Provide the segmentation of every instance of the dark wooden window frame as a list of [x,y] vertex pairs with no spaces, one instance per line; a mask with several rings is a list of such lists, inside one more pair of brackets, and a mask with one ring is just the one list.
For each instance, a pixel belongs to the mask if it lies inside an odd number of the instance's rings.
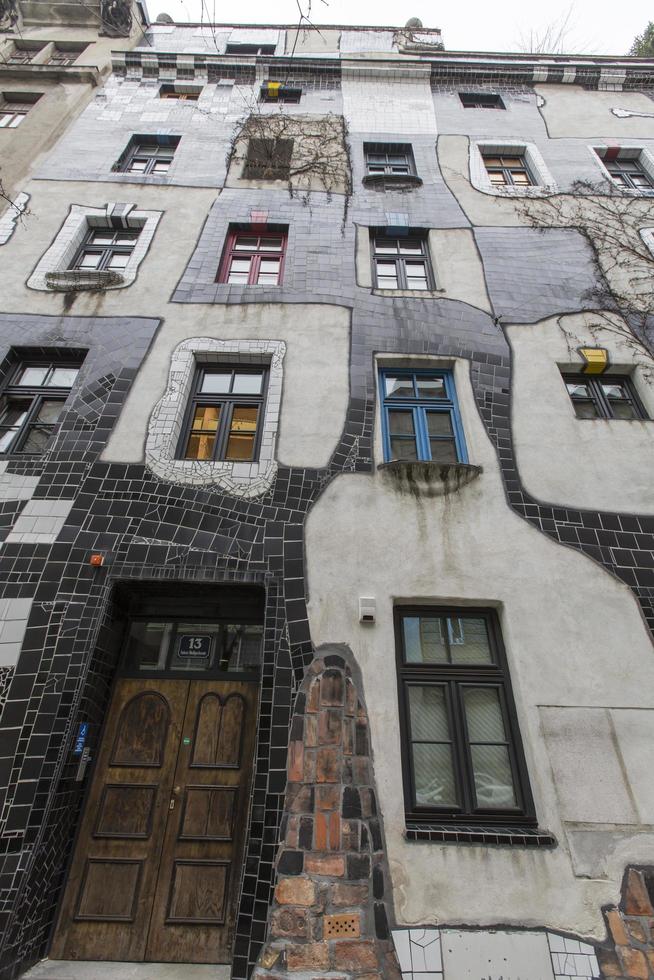
[[[269,378],[269,365],[264,363],[259,364],[220,362],[214,363],[197,363],[193,383],[193,390],[187,406],[176,458],[184,460],[197,458],[185,456],[193,425],[195,408],[200,405],[217,405],[221,407],[220,418],[211,460],[199,460],[205,462],[254,463],[258,461],[264,424]],[[231,427],[232,414],[234,406],[257,404],[260,408],[257,419],[257,427],[254,441],[252,459],[227,460],[225,455]],[[262,373],[261,393],[257,395],[228,393],[208,394],[201,391],[204,375],[229,370],[240,373]]]
[[[618,156],[611,161],[600,157],[604,166],[614,182],[623,190],[633,190],[646,195],[654,194],[654,181],[637,157],[624,157]],[[623,166],[628,164],[635,169],[636,173],[643,178],[647,186],[634,180],[633,171]]]
[[[396,177],[417,176],[415,161],[411,143],[375,143],[365,142],[364,147],[364,156],[367,176],[387,176]],[[389,161],[390,157],[401,157],[405,158],[405,164],[394,164]],[[370,156],[386,156],[385,162],[371,161]],[[393,166],[406,166],[406,173],[399,173],[393,170]],[[383,167],[382,171],[370,170],[371,166]]]
[[[410,232],[406,235],[389,235],[382,231],[371,229],[371,262],[373,289],[384,289],[389,288],[378,284],[377,267],[377,260],[389,263],[395,262],[396,276],[398,285],[392,291],[407,290],[418,293],[432,291],[437,288],[430,254],[427,234],[423,232]],[[423,261],[425,265],[427,290],[415,290],[407,284],[406,261]],[[409,240],[421,242],[421,252],[410,255],[402,255],[399,251],[399,243],[409,241]],[[377,241],[397,242],[397,254],[377,251]]]
[[[489,176],[493,173],[501,173],[504,178],[504,186],[513,187],[537,186],[538,184],[527,162],[525,150],[510,153],[506,152],[500,153],[494,153],[488,150],[484,149],[481,153],[486,171]],[[514,183],[512,171],[519,170],[527,176],[528,180],[528,184]],[[513,167],[507,166],[502,162],[506,159],[518,159],[522,162],[519,167]],[[487,161],[489,158],[499,159],[501,162],[499,166],[492,166],[489,168]],[[491,182],[494,187],[503,186],[498,184]]]
[[[257,286],[261,260],[267,258],[276,257],[280,258],[279,272],[277,285],[283,285],[285,261],[288,242],[288,228],[276,230],[268,227],[266,232],[258,233],[245,229],[230,228],[223,252],[216,281],[223,284]],[[236,250],[235,246],[237,239],[242,236],[257,237],[258,242],[267,238],[282,238],[282,245],[279,252],[262,250],[258,247],[250,250]],[[231,263],[233,258],[251,258],[248,284],[229,284],[228,279]],[[265,286],[270,288],[270,284],[261,284]]]
[[[633,382],[629,376],[623,375],[590,375],[563,373],[562,376],[568,396],[574,407],[575,402],[592,402],[598,413],[596,418],[606,419],[614,421],[626,421],[649,420],[647,413],[637,393]],[[603,384],[619,385],[624,391],[627,397],[623,400],[633,407],[636,419],[621,419],[613,414],[610,400],[606,396],[602,388]],[[589,399],[574,397],[567,388],[567,384],[583,384],[588,385]],[[576,415],[580,421],[588,420]]]
[[459,92],[459,96],[461,103],[464,108],[484,108],[504,110],[506,107],[501,97],[498,93],[477,92]]
[[[398,689],[405,810],[407,823],[456,823],[463,825],[502,825],[531,826],[537,823],[505,653],[496,612],[487,608],[424,606],[396,606],[394,612]],[[454,776],[461,803],[459,807],[425,807],[415,804],[414,781],[408,706],[408,692],[411,686],[430,686],[444,687],[451,731]],[[491,687],[498,690],[505,723],[517,808],[479,808],[474,806],[474,780],[467,737],[465,716],[459,691],[467,687]],[[487,625],[490,650],[494,661],[490,664],[459,665],[451,664],[409,664],[405,662],[402,621],[405,616],[424,616],[460,618],[466,616],[484,619]]]
[[[0,428],[2,424],[4,412],[11,402],[32,400],[26,415],[8,449],[0,452],[0,456],[9,456],[15,454],[23,454],[23,446],[32,428],[49,429],[52,435],[59,422],[39,424],[36,420],[43,401],[66,401],[73,387],[49,386],[44,385],[36,386],[17,385],[17,380],[26,368],[37,367],[49,367],[51,371],[57,368],[81,369],[82,361],[62,358],[26,358],[18,361],[14,366],[10,374],[8,383],[2,388],[2,405],[0,417]],[[42,454],[27,450],[23,455],[38,456]]]
[[[77,250],[69,268],[70,270],[86,268],[80,265],[84,253],[100,254],[100,263],[88,271],[98,271],[107,269],[113,256],[117,254],[131,255],[138,239],[141,229],[122,229],[91,227],[87,232],[82,243]],[[125,237],[129,235],[132,239],[132,245],[109,243],[105,245],[94,245],[93,240],[94,234],[104,232],[112,232],[114,237]]]
[[[134,173],[141,176],[151,175],[157,163],[166,162],[170,166],[174,158],[175,153],[181,139],[179,136],[175,137],[138,136],[131,139],[117,167],[122,173]],[[134,161],[139,158],[146,160],[146,166],[144,170],[134,171],[130,169]]]

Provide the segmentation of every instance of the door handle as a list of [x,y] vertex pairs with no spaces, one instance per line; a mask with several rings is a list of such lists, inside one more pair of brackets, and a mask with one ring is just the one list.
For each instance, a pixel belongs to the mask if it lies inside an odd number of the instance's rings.
[[181,790],[181,786],[175,786],[172,791],[172,795],[169,804],[169,809],[170,811],[174,810],[176,798],[179,797]]

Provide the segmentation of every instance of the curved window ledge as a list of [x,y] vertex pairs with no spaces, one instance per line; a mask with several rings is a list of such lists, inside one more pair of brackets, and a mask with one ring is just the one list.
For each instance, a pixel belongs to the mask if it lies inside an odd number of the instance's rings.
[[416,175],[406,175],[370,174],[363,177],[362,183],[366,187],[380,188],[391,187],[394,189],[410,189],[422,186],[423,180]]
[[548,831],[533,826],[454,824],[417,824],[407,823],[404,837],[409,842],[457,843],[533,847],[554,847],[558,844],[555,836]]
[[414,461],[395,460],[378,465],[378,469],[386,480],[393,484],[394,489],[418,496],[432,497],[441,496],[457,491],[478,477],[482,472],[481,466],[464,463],[440,463],[429,461]]
[[123,274],[113,270],[88,270],[75,269],[56,272],[49,272],[45,274],[45,282],[48,290],[59,291],[102,290],[124,284],[125,280]]

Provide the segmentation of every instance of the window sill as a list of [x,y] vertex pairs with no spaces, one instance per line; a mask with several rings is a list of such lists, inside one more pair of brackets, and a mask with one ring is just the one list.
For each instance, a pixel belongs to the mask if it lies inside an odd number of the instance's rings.
[[390,187],[394,189],[410,189],[422,186],[423,180],[416,175],[399,175],[377,174],[369,174],[363,177],[362,182],[365,187],[369,187],[385,189],[386,187]]
[[112,287],[123,285],[125,281],[123,274],[113,270],[79,270],[73,269],[55,272],[49,272],[45,274],[46,285],[49,290],[66,292],[86,290],[95,291],[102,290]]
[[419,298],[440,298],[445,293],[444,289],[427,290],[381,289],[373,287],[372,294],[376,296],[398,298],[398,297]]
[[417,824],[407,823],[404,836],[406,841],[413,842],[450,843],[459,844],[463,843],[472,844],[533,847],[557,847],[557,841],[553,834],[537,827],[504,825],[444,824]]
[[383,477],[393,484],[394,489],[421,497],[438,497],[457,491],[480,476],[483,470],[481,466],[464,463],[438,463],[430,461],[412,461],[394,460],[377,465]]

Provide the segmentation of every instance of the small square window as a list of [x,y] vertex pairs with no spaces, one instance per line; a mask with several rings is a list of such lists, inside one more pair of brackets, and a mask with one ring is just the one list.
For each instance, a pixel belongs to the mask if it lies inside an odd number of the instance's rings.
[[193,102],[197,101],[201,92],[201,88],[179,88],[173,84],[162,84],[159,89],[159,97],[162,99],[169,99],[183,101],[189,101]]
[[505,109],[505,106],[499,94],[482,92],[474,93],[459,93],[459,98],[464,108]]
[[179,448],[180,458],[237,462],[252,462],[258,459],[268,375],[268,367],[247,365],[205,365],[197,368],[194,384],[194,393],[189,406],[186,426]]
[[294,142],[292,139],[260,138],[253,138],[248,141],[248,150],[244,168],[243,177],[247,179],[289,179]]
[[281,284],[283,280],[284,259],[287,241],[287,229],[278,230],[268,230],[262,234],[230,229],[217,281],[230,284],[276,286]]
[[412,148],[410,144],[387,144],[365,143],[364,150],[366,173],[369,176],[403,177],[416,175],[416,171]]
[[511,688],[497,620],[492,610],[408,608],[396,608],[396,638],[406,814],[408,820],[420,822],[504,823],[535,823],[533,806],[511,692]]
[[522,187],[536,184],[527,165],[525,154],[519,152],[508,154],[494,154],[490,152],[482,151],[482,157],[492,186],[513,186]]
[[467,462],[467,454],[452,372],[444,370],[420,370],[416,371],[385,368],[380,373],[382,412],[382,427],[385,461],[431,461],[439,463]]
[[2,393],[0,408],[0,453],[18,453],[43,454],[63,410],[65,401],[80,369],[80,361],[54,360],[24,360],[14,369]]
[[373,284],[379,289],[427,291],[435,288],[434,279],[426,236],[422,234],[410,233],[405,237],[391,237],[385,234],[373,232],[371,236]]
[[582,375],[562,375],[577,418],[583,419],[619,419],[628,420],[648,418],[629,377],[624,376],[602,375],[594,377]]

